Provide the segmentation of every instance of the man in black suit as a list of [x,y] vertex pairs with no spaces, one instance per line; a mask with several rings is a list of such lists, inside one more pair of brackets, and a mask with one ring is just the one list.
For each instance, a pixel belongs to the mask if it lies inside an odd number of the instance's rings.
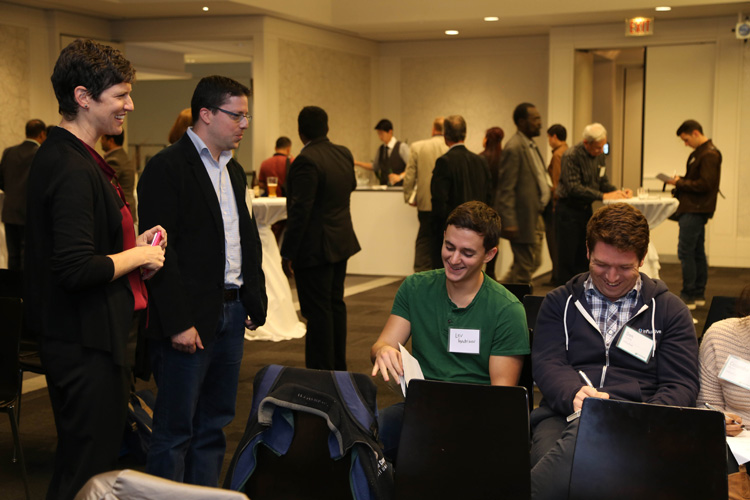
[[466,202],[476,200],[492,205],[491,175],[486,160],[482,157],[469,151],[464,144],[466,133],[466,122],[461,115],[451,115],[444,120],[444,140],[449,149],[447,153],[437,159],[432,175],[431,186],[433,226],[433,249],[432,253],[433,269],[443,268],[441,253],[445,221],[453,209]]
[[2,209],[2,221],[5,225],[6,243],[8,254],[8,268],[12,270],[21,270],[23,266],[23,259],[25,240],[26,204],[27,181],[31,163],[39,147],[46,138],[46,124],[40,120],[34,119],[27,122],[25,129],[26,140],[21,144],[5,149],[0,160],[0,190],[5,191],[5,198]]
[[187,483],[217,486],[224,457],[226,441],[222,430],[234,417],[239,372],[243,354],[245,327],[253,329],[265,322],[267,305],[260,239],[246,202],[246,176],[241,166],[231,157],[249,124],[248,105],[249,88],[221,75],[202,78],[196,88],[191,101],[193,125],[179,141],[153,157],[146,166],[138,186],[139,212],[142,227],[156,220],[168,231],[169,238],[164,269],[148,282],[149,310],[147,329],[152,366],[158,389],[152,436],[146,469],[148,473]]
[[287,228],[281,250],[282,264],[287,274],[294,274],[302,313],[307,320],[306,349],[306,368],[346,371],[346,306],[343,298],[347,259],[361,249],[353,229],[350,210],[350,196],[356,185],[352,154],[346,147],[333,144],[328,140],[328,116],[322,108],[309,106],[302,109],[298,117],[298,132],[304,147],[292,164],[287,179]]

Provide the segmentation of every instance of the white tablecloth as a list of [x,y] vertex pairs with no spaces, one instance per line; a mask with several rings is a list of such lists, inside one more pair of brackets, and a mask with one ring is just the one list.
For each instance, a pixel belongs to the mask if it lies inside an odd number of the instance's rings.
[[[644,199],[635,197],[623,200],[606,200],[603,204],[611,204],[621,202],[625,202],[630,204],[642,212],[648,222],[651,231],[659,225],[677,210],[679,204],[678,200],[672,197],[661,197],[652,195]],[[648,248],[648,252],[644,261],[641,271],[650,277],[658,279],[659,275],[660,265],[659,256],[655,246],[650,242]]]
[[245,335],[246,340],[267,340],[278,341],[304,337],[306,330],[305,324],[299,321],[292,299],[292,295],[288,280],[282,271],[280,251],[271,228],[271,224],[286,218],[286,198],[252,198],[252,193],[248,190],[247,199],[248,206],[252,205],[252,210],[257,224],[262,246],[263,256],[262,266],[265,276],[268,301],[267,319],[265,325],[254,331],[246,330]]

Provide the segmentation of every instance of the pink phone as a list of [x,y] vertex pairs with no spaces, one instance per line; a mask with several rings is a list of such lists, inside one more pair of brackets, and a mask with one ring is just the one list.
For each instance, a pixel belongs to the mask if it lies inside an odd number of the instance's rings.
[[151,246],[158,246],[160,242],[161,238],[161,231],[158,231],[154,236],[152,240]]

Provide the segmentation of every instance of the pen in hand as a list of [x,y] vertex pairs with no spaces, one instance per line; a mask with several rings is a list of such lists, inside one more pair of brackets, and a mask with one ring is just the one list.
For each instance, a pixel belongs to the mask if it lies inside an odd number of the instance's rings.
[[[585,373],[580,369],[578,372],[580,376],[587,385],[587,386],[591,388],[595,388],[590,380]],[[566,418],[567,422],[570,422],[580,417],[581,413],[581,410],[577,410]]]
[[[725,412],[706,402],[705,401],[704,405],[707,409],[720,412],[721,413],[726,417],[724,418],[728,418]],[[740,423],[733,419],[731,419],[731,423],[736,425],[740,425],[741,429],[745,429],[745,425],[743,424],[738,424]]]

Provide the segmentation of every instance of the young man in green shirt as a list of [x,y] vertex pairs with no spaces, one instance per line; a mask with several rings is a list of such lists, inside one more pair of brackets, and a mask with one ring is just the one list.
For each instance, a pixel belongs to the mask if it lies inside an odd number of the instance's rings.
[[[412,353],[419,362],[426,379],[455,382],[500,385],[516,385],[522,368],[523,356],[529,353],[528,331],[523,305],[501,285],[486,276],[482,268],[496,253],[501,228],[498,213],[480,201],[471,201],[458,206],[447,218],[441,255],[445,268],[414,274],[406,279],[397,292],[391,314],[380,336],[371,349],[374,376],[380,371],[385,381],[404,375],[399,346],[412,338]],[[395,405],[381,412],[380,434],[388,458],[394,458],[399,437],[403,405]]]

